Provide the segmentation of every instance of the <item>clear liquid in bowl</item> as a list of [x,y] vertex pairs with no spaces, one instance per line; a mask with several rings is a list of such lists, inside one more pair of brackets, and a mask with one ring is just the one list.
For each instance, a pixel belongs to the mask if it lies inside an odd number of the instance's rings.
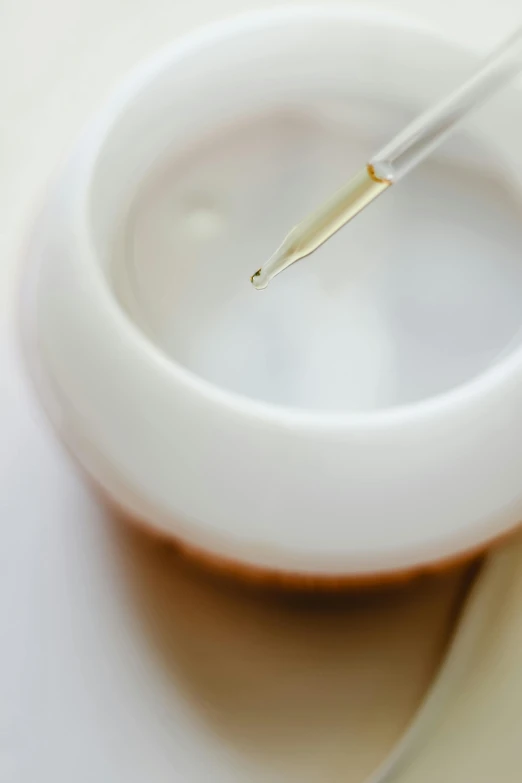
[[294,225],[360,167],[373,151],[369,127],[385,120],[392,129],[404,122],[397,109],[355,105],[347,101],[318,101],[307,106],[272,110],[192,140],[190,146],[165,155],[142,185],[124,222],[114,263],[115,286],[122,305],[146,333],[172,359],[214,384],[250,397],[282,405],[308,409],[366,411],[408,404],[449,390],[484,372],[511,344],[517,344],[522,321],[522,201],[503,178],[501,168],[477,142],[463,137],[428,161],[382,197],[318,251],[281,276],[262,294],[253,289],[248,278]]

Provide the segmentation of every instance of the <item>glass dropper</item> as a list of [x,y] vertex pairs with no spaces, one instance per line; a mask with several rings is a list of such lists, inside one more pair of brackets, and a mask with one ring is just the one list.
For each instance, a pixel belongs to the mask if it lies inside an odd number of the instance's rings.
[[491,55],[485,61],[476,73],[455,91],[415,119],[389,143],[370,159],[364,168],[313,213],[292,229],[270,259],[250,278],[255,288],[264,290],[272,278],[297,261],[313,252],[382,193],[404,176],[445,140],[464,117],[492,96],[522,69],[522,27]]

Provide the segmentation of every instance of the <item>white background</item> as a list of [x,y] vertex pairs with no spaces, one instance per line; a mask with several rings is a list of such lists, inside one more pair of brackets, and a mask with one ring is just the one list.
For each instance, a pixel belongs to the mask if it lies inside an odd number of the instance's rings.
[[[0,501],[2,536],[0,551],[0,783],[184,781],[358,781],[375,766],[403,728],[428,683],[442,647],[459,579],[432,581],[415,590],[362,599],[340,599],[335,603],[269,599],[210,581],[179,563],[173,553],[112,522],[80,482],[39,416],[21,376],[12,337],[21,247],[48,181],[68,151],[79,129],[126,70],[147,53],[201,22],[272,3],[225,0],[0,0],[0,418]],[[522,20],[517,0],[477,3],[473,0],[400,0],[393,7],[430,20],[451,36],[479,47],[493,44]]]

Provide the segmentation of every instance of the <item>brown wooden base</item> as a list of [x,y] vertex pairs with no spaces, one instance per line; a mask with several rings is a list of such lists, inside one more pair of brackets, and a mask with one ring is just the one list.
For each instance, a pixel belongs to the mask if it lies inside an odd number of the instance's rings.
[[401,586],[415,581],[428,579],[446,572],[457,570],[469,565],[472,572],[488,549],[501,544],[505,540],[513,536],[513,532],[498,538],[484,546],[439,561],[420,564],[412,568],[393,571],[371,573],[362,575],[331,573],[333,574],[301,573],[265,568],[226,558],[193,546],[179,539],[160,532],[148,522],[131,515],[110,502],[111,513],[121,524],[130,525],[149,538],[154,539],[163,546],[170,547],[191,564],[214,575],[241,582],[247,585],[275,590],[313,592],[341,592],[379,589],[385,587]]

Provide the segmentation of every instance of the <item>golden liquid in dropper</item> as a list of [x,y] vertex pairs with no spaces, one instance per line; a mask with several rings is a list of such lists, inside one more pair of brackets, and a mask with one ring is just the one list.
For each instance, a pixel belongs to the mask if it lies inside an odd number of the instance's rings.
[[257,290],[265,289],[271,279],[292,264],[312,253],[391,185],[390,181],[377,178],[371,165],[367,165],[329,199],[317,210],[291,230],[283,242],[266,264],[251,277],[251,282]]

